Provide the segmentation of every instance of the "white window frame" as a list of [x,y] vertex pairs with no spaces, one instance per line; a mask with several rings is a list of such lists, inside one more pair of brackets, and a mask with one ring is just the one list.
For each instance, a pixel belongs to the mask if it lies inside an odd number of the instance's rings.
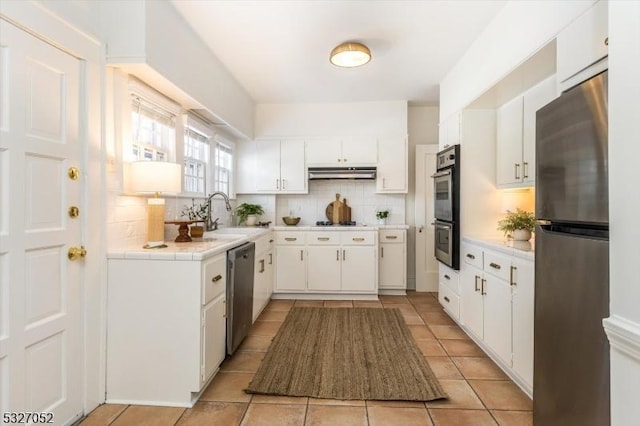
[[[213,171],[212,180],[212,185],[213,191],[223,191],[231,198],[235,198],[235,171],[236,155],[235,142],[217,132],[213,139],[213,142],[211,147]],[[221,145],[229,149],[230,159],[230,163],[228,168],[223,168],[227,170],[228,182],[228,188],[221,188],[218,183],[219,181],[219,174],[221,173],[221,169],[218,163],[218,146]]]
[[[206,197],[212,187],[213,167],[213,132],[210,125],[207,122],[191,112],[187,112],[184,116],[185,118],[184,133],[182,150],[183,156],[183,195],[194,197]],[[187,162],[197,166],[201,165],[203,169],[202,184],[203,186],[202,191],[191,191],[187,182],[188,178],[193,178],[198,179],[198,176],[189,176],[189,167],[187,167]],[[186,151],[189,144],[189,132],[195,132],[199,138],[205,138],[207,146],[200,148],[204,151],[190,156]]]

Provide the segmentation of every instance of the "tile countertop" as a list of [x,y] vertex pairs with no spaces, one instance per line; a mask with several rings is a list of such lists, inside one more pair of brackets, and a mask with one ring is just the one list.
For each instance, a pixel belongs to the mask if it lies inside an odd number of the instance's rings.
[[375,231],[383,229],[396,230],[405,230],[409,228],[409,226],[404,224],[394,225],[368,225],[351,226],[342,226],[338,225],[324,226],[309,225],[297,226],[274,226],[272,229],[276,231],[315,231],[319,230],[324,231],[368,231],[373,230]]
[[474,244],[510,255],[528,260],[534,261],[535,257],[535,242],[533,239],[529,241],[515,241],[504,238],[487,237],[469,236],[463,236],[461,241]]
[[259,237],[271,231],[269,228],[224,228],[219,231],[206,232],[204,238],[195,239],[191,242],[178,243],[165,241],[167,248],[149,249],[145,249],[140,245],[132,246],[109,250],[107,254],[107,259],[129,259],[152,260],[187,260],[185,261],[202,260],[223,253],[230,249],[250,241],[254,241]]

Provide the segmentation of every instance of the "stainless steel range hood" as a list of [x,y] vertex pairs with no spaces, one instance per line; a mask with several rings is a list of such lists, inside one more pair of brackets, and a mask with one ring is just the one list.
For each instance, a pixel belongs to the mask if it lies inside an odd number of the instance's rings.
[[308,172],[309,180],[349,179],[366,180],[376,180],[376,167],[309,167]]

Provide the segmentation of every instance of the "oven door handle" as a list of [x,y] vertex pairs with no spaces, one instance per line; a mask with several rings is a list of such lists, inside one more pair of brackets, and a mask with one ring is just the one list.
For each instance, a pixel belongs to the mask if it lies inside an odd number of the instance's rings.
[[435,228],[438,229],[442,229],[451,230],[452,228],[452,226],[447,224],[435,223]]
[[448,176],[452,174],[452,173],[451,169],[446,169],[448,170],[439,171],[435,173],[430,177],[435,178],[446,176]]

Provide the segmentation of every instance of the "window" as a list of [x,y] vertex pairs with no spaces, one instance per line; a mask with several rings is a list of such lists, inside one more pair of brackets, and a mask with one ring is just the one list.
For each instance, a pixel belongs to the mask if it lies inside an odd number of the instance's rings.
[[224,139],[219,136],[216,136],[214,159],[215,166],[214,181],[214,190],[223,192],[230,195],[232,194],[232,187],[233,159],[233,143]]
[[209,172],[210,156],[210,131],[208,127],[194,116],[190,114],[187,117],[187,122],[185,126],[184,141],[184,192],[206,196],[208,188],[207,181],[207,176]]

